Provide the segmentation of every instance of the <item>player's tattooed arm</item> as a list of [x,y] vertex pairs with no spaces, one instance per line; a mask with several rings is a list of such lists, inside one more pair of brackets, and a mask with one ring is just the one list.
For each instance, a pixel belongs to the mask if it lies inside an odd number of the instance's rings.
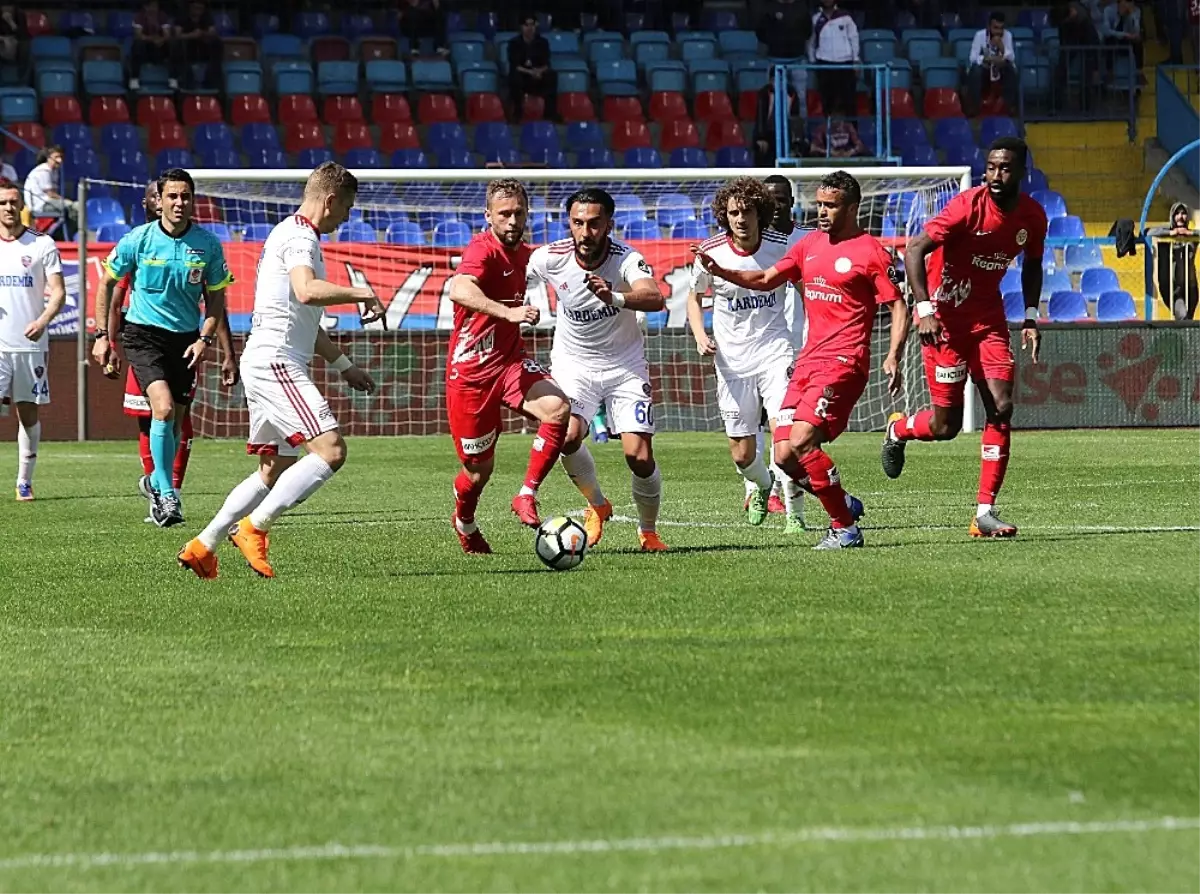
[[484,293],[476,277],[465,274],[456,274],[451,282],[450,297],[452,302],[472,311],[515,323],[526,323],[533,325],[537,323],[540,317],[539,309],[531,305],[510,306],[490,299]]
[[934,241],[924,230],[908,242],[905,252],[905,269],[907,282],[912,294],[918,317],[918,333],[923,344],[935,344],[940,336],[941,324],[937,317],[928,292],[928,281],[925,263],[927,258],[937,247]]

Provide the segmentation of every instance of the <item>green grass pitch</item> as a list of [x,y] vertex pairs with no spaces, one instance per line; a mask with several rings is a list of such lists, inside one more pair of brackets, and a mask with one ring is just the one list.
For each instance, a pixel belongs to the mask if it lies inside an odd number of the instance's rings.
[[[887,482],[879,468],[877,435],[847,435],[831,448],[848,488],[866,501],[866,550],[812,553],[824,515],[810,499],[808,536],[789,542],[777,516],[757,530],[741,524],[741,488],[720,435],[660,435],[667,556],[637,554],[633,525],[615,524],[577,572],[546,572],[507,506],[523,470],[528,438],[505,437],[479,519],[498,555],[463,557],[448,526],[454,460],[448,439],[352,439],[345,470],[272,533],[276,581],[255,579],[231,547],[222,547],[220,580],[205,584],[175,565],[174,555],[253,465],[237,443],[198,443],[184,496],[188,525],[165,532],[144,524],[132,444],[44,444],[34,504],[0,503],[0,890],[984,890],[1037,891],[1200,890],[1198,687],[1200,480],[1196,431],[1018,433],[1001,514],[1023,528],[1015,542],[972,542],[966,535],[978,475],[979,437],[912,447],[903,479]],[[593,445],[603,483],[621,515],[634,514],[618,446]],[[544,514],[581,509],[581,500],[558,469],[541,494]],[[0,462],[16,468],[11,443]]]

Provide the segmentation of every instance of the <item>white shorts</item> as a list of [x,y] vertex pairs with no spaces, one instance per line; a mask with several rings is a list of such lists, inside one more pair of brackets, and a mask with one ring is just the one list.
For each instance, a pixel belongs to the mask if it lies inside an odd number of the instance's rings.
[[781,408],[788,387],[792,365],[785,360],[767,367],[756,374],[733,376],[717,368],[717,389],[718,405],[728,438],[741,438],[753,436],[758,432],[764,409],[768,419],[774,419]]
[[0,351],[0,398],[8,394],[12,403],[24,402],[45,405],[50,404],[50,395],[47,372],[48,352],[42,351],[28,352],[8,352]]
[[602,403],[606,404],[610,428],[616,433],[654,433],[652,391],[647,366],[643,365],[639,368],[616,368],[598,372],[585,369],[576,364],[560,362],[553,364],[551,372],[554,380],[571,402],[573,415],[579,416],[589,425]]
[[243,363],[240,370],[249,412],[249,432],[247,452],[251,454],[292,456],[299,455],[299,446],[325,432],[337,429],[338,423],[326,401],[309,377],[306,369],[293,362],[276,362],[265,365]]

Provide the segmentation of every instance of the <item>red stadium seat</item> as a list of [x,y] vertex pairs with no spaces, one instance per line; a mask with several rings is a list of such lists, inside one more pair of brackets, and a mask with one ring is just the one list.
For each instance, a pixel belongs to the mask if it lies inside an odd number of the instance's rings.
[[383,125],[398,122],[412,122],[412,117],[411,109],[407,97],[402,94],[381,94],[372,96],[371,118],[376,125]]
[[561,119],[567,123],[585,121],[596,121],[596,115],[594,107],[587,93],[579,92],[571,92],[558,95],[558,109]]
[[[143,127],[148,127],[157,122],[178,120],[174,100],[168,96],[143,96],[138,99],[136,108],[137,124]],[[98,101],[106,99],[112,100],[112,97],[98,97],[92,100],[93,107]],[[94,117],[91,123],[95,125]],[[90,109],[90,114],[94,113]]]
[[54,28],[48,16],[44,12],[31,10],[24,13],[27,28],[30,38],[46,35],[50,35],[54,34]]
[[197,196],[194,200],[194,211],[193,216],[197,223],[202,223],[223,222],[223,216],[219,207],[213,199],[201,196]]
[[609,96],[604,98],[602,108],[603,117],[606,122],[613,122],[634,121],[643,122],[645,118],[640,99],[635,96]]
[[421,124],[427,124],[445,122],[459,122],[459,116],[457,106],[453,97],[447,94],[421,94],[418,107],[418,119]]
[[644,121],[638,120],[622,120],[614,124],[611,137],[611,147],[614,152],[623,152],[632,148],[652,148],[651,134],[648,127]]
[[700,144],[699,134],[693,120],[686,118],[672,120],[664,124],[660,138],[660,150],[664,153],[668,153],[678,148],[698,148]]
[[83,123],[82,111],[78,99],[72,96],[52,96],[45,99],[42,105],[41,118],[45,125],[51,127],[65,123]]
[[327,124],[336,125],[343,121],[364,121],[365,117],[361,104],[357,96],[348,96],[340,95],[326,97],[323,106],[323,121]]
[[251,94],[233,96],[230,103],[230,123],[237,127],[251,123],[272,123],[270,108],[264,96]]
[[812,118],[824,117],[825,114],[820,94],[815,90],[808,90],[806,94],[806,107],[807,117]]
[[416,128],[411,121],[394,121],[380,126],[380,143],[379,150],[384,154],[389,155],[400,149],[421,149],[420,138]]
[[933,88],[926,91],[924,102],[924,114],[927,119],[938,119],[956,117],[963,117],[963,112],[957,91],[952,88]]
[[688,117],[688,113],[685,99],[682,93],[671,91],[659,91],[651,94],[650,101],[650,117],[652,121],[661,124],[674,119]]
[[[119,96],[98,96],[92,98],[89,103],[89,123],[93,126],[100,126],[116,123],[128,123],[130,119],[129,108],[124,98]],[[172,107],[171,120],[175,120]]]
[[306,149],[320,149],[327,148],[325,137],[321,125],[314,121],[299,121],[284,127],[284,150],[289,153],[296,153]]
[[359,121],[343,121],[336,128],[333,144],[333,151],[340,155],[352,149],[365,148],[374,148],[374,142],[369,129],[365,122]]
[[891,88],[891,114],[893,118],[917,118],[917,114],[913,97],[910,91],[905,88]]
[[858,92],[856,95],[856,115],[859,117],[869,117],[872,113],[872,106],[871,95],[865,92]]
[[10,135],[6,139],[6,150],[10,153],[18,152],[24,147],[19,140],[39,148],[46,146],[43,124],[35,122],[17,122],[4,126]]
[[349,42],[344,37],[332,36],[321,36],[313,39],[310,45],[310,56],[314,67],[325,61],[345,61],[351,59],[351,50]]
[[733,120],[735,116],[729,95],[724,91],[703,91],[696,94],[695,99],[695,117],[697,121],[708,122],[723,120]]
[[724,147],[746,147],[747,141],[740,123],[733,119],[712,121],[708,125],[705,143],[706,151],[714,152]]
[[474,93],[467,96],[466,118],[468,123],[472,124],[492,122],[503,122],[507,120],[502,100],[495,93]]
[[1013,115],[1013,111],[1009,109],[1004,101],[1002,94],[998,92],[992,92],[982,97],[981,102],[980,117],[990,117],[1003,116],[1010,117]]
[[149,125],[148,130],[148,150],[152,156],[165,149],[189,149],[189,142],[182,125],[175,121],[162,121]]
[[396,41],[390,38],[375,36],[361,38],[359,45],[359,56],[363,62],[379,60],[393,60],[398,58],[398,50]]
[[280,95],[278,109],[278,120],[281,125],[286,125],[318,121],[317,109],[312,97],[306,94]]
[[224,116],[217,97],[209,95],[192,95],[185,98],[182,105],[182,113],[183,123],[187,126],[194,126],[211,123],[224,123]]
[[541,96],[533,94],[525,94],[522,105],[521,116],[522,123],[533,121],[545,120],[545,98]]

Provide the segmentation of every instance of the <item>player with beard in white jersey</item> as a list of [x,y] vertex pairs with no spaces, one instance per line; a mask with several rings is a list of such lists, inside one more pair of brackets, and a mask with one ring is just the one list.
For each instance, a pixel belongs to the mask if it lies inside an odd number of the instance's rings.
[[49,404],[47,327],[64,305],[66,295],[60,255],[52,237],[22,225],[23,196],[20,187],[12,181],[0,179],[0,397],[9,396],[18,416],[18,473],[16,483],[16,500],[23,502],[34,500],[32,481],[40,437],[39,405]]
[[[275,576],[267,557],[268,531],[280,515],[312,496],[345,462],[346,446],[331,408],[308,375],[307,367],[315,351],[355,390],[371,393],[375,386],[370,376],[352,363],[319,326],[324,307],[356,303],[365,304],[364,323],[383,318],[384,308],[369,288],[337,285],[327,279],[319,235],[332,232],[347,218],[356,198],[357,179],[338,163],[325,162],[309,176],[299,210],[274,227],[263,246],[257,272],[251,332],[241,358],[241,373],[249,411],[248,453],[259,457],[259,468],[232,491],[211,523],[181,550],[177,561],[205,580],[218,576],[216,544],[227,536],[237,546],[253,570],[264,578]],[[307,455],[298,457],[302,444]]]
[[565,203],[571,237],[539,247],[530,258],[527,275],[530,285],[545,284],[557,294],[557,310],[551,361],[553,378],[570,399],[572,413],[561,459],[564,469],[589,503],[584,520],[589,546],[599,542],[612,509],[597,480],[594,461],[586,444],[589,424],[601,404],[607,404],[610,427],[620,434],[624,454],[632,475],[632,496],[639,515],[638,534],[642,551],[659,552],[668,549],[655,530],[661,498],[661,478],[651,447],[654,430],[652,390],[637,311],[660,311],[666,304],[651,268],[640,253],[611,238],[615,203],[609,192],[589,186],[574,193]]

